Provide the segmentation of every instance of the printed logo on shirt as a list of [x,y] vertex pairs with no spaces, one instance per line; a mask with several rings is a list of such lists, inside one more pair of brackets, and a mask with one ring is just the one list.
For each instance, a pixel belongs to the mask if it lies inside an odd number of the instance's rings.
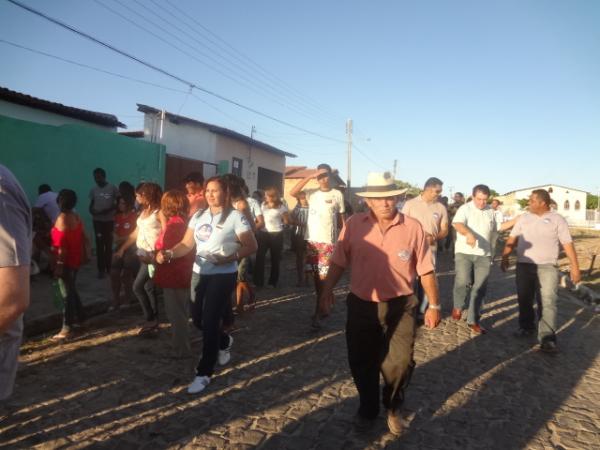
[[244,216],[242,216],[241,219],[242,224],[246,226],[250,226],[250,225],[246,217]]
[[411,252],[408,250],[402,250],[398,253],[398,257],[403,261],[409,261],[411,256]]
[[544,220],[543,218],[543,223],[545,224],[549,224],[551,222],[550,219],[546,218]]
[[128,229],[132,226],[128,223],[124,223],[126,224],[123,224],[123,228]]
[[436,220],[437,219],[440,217],[439,213],[435,212],[434,211],[433,216]]
[[213,228],[210,224],[203,224],[203,225],[199,227],[196,231],[195,236],[196,237],[198,241],[204,242],[208,240],[212,234]]

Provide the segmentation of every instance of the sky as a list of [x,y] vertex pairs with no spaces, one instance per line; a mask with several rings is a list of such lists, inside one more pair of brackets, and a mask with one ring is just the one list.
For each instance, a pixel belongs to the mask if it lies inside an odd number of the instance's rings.
[[[0,0],[0,86],[66,105],[114,114],[131,130],[142,129],[143,117],[135,103],[145,104],[250,135],[253,126],[255,138],[298,156],[287,160],[288,165],[314,166],[326,161],[347,178],[347,119],[353,120],[351,185],[363,186],[369,172],[396,169],[396,178],[420,186],[432,175],[444,181],[445,196],[457,191],[467,192],[481,182],[500,192],[552,183],[599,193],[600,183],[600,2],[592,0],[414,1],[327,1],[223,0],[219,1],[163,0],[17,0],[185,81],[179,82],[22,9],[5,0]],[[78,63],[72,64],[20,48],[14,44]]]

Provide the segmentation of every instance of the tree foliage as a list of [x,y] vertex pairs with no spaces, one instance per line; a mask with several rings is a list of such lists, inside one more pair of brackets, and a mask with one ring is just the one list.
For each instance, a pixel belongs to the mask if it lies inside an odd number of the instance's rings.
[[595,195],[588,194],[587,199],[586,205],[586,209],[597,209],[598,207],[598,197],[599,196]]
[[517,202],[520,205],[521,209],[526,209],[528,205],[528,199],[526,198],[522,199],[518,199]]
[[410,194],[415,196],[420,194],[421,190],[421,188],[411,184],[411,183],[400,180],[395,180],[395,184],[401,189],[408,188],[407,194]]

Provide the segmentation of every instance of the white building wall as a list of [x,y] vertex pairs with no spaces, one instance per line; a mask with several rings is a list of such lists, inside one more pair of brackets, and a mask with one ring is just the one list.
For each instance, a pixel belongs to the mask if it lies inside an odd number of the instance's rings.
[[159,115],[145,114],[144,123],[144,138],[152,142],[160,143],[165,145],[167,154],[169,154],[206,162],[215,163],[216,136],[208,130],[202,127],[184,123],[175,124],[167,119],[162,120]]
[[93,123],[34,108],[9,102],[4,100],[0,100],[0,115],[11,117],[17,119],[43,124],[57,126],[72,124],[82,125],[104,130],[109,131],[116,132],[117,128],[105,126]]
[[[551,198],[557,203],[557,212],[563,216],[570,225],[586,225],[586,209],[587,193],[582,191],[567,188],[553,185],[543,186],[538,188],[548,190],[553,189],[550,193]],[[520,199],[529,198],[533,189],[527,189],[525,190],[520,190],[515,192],[515,198]],[[565,201],[569,201],[569,209],[565,211]],[[576,201],[579,201],[580,206],[579,210],[575,210]]]
[[225,136],[217,136],[217,150],[216,154],[217,162],[223,160],[228,161],[230,171],[232,167],[232,157],[241,158],[243,162],[242,171],[242,176],[245,180],[251,193],[257,189],[258,175],[258,168],[260,167],[281,173],[283,180],[283,175],[285,171],[285,156],[275,154],[257,147],[255,147]]

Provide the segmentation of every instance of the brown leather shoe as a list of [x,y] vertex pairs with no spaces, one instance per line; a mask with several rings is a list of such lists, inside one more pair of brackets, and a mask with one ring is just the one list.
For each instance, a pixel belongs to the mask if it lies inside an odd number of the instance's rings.
[[479,325],[480,324],[470,324],[468,325],[470,329],[472,334],[474,334],[478,335],[487,333],[487,330]]
[[461,320],[462,316],[462,310],[457,308],[453,308],[452,313],[452,318],[457,321]]

